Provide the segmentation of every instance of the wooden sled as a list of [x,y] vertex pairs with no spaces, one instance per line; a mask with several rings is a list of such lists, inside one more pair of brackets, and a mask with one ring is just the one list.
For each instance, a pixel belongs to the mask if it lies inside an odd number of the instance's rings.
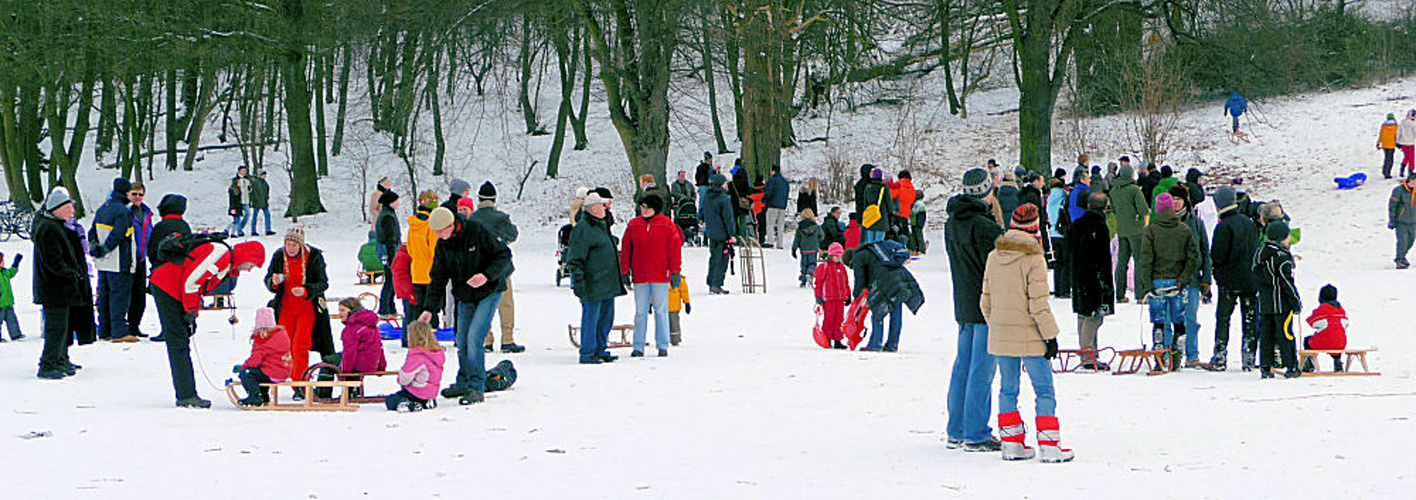
[[760,292],[767,293],[767,282],[763,249],[758,240],[752,237],[739,238],[739,246],[737,258],[741,270],[740,275],[743,293],[750,294]]
[[[1089,358],[1099,362],[1102,355],[1109,353],[1108,361],[1102,362],[1109,366],[1113,364],[1117,355],[1117,351],[1110,347],[1099,349],[1065,349],[1059,350],[1053,370],[1054,373],[1077,373]],[[1098,373],[1106,370],[1091,369],[1087,372]]]
[[[240,399],[235,389],[241,385],[239,381],[232,380],[227,382],[227,393],[230,400],[237,408],[250,411],[357,411],[359,407],[350,403],[351,390],[362,387],[362,381],[297,381],[260,384],[264,387],[270,388],[270,399],[267,404],[260,406],[244,406],[239,403]],[[304,389],[307,396],[303,403],[281,404],[279,400],[279,389],[284,387]],[[342,388],[339,399],[329,402],[318,401],[319,398],[312,397],[314,388],[327,388]]]
[[[1365,354],[1378,350],[1376,348],[1366,349],[1322,350],[1299,350],[1299,366],[1303,366],[1304,361],[1311,361],[1316,371],[1303,373],[1301,377],[1365,376],[1379,376],[1381,372],[1373,372],[1369,370]],[[1346,356],[1343,365],[1345,372],[1323,372],[1319,357],[1325,355],[1341,355]],[[1362,372],[1353,371],[1354,365],[1352,364],[1354,359],[1358,360],[1362,367]]]
[[1113,375],[1121,375],[1139,373],[1143,367],[1147,369],[1147,375],[1159,375],[1167,373],[1169,369],[1165,358],[1169,356],[1170,351],[1165,349],[1152,350],[1140,349],[1115,351],[1120,358],[1119,364],[1115,368]]
[[[399,371],[380,371],[364,373],[339,373],[340,367],[329,363],[319,363],[309,367],[304,376],[304,380],[316,381],[323,370],[329,370],[334,373],[334,381],[349,381],[358,382],[359,386],[352,390],[349,396],[349,402],[355,404],[368,404],[383,403],[387,395],[375,395],[371,396],[366,394],[364,383],[366,377],[397,376]],[[322,403],[330,404],[336,402],[337,398],[314,398],[314,392],[310,390],[307,394],[307,399],[318,399]]]
[[[235,309],[234,297],[230,294],[215,294],[203,296],[201,310],[212,310]],[[209,297],[213,300],[208,304],[205,297]]]
[[361,271],[357,273],[358,281],[358,285],[370,286],[377,285],[382,285],[384,272],[382,271]]
[[[368,310],[378,311],[379,296],[370,292],[362,292],[357,297],[360,303]],[[329,297],[324,299],[329,316],[333,319],[339,319],[338,303],[344,299],[341,297]]]
[[[607,348],[619,348],[632,347],[632,343],[630,339],[630,335],[633,331],[633,325],[616,325],[611,327],[611,332],[618,332],[620,335],[620,340],[616,342],[612,340],[608,342]],[[571,343],[578,349],[581,345],[579,341],[580,327],[573,325],[568,325],[568,333]]]
[[1241,142],[1245,143],[1249,143],[1251,142],[1248,134],[1242,131],[1237,131],[1230,134],[1230,140],[1232,144],[1237,144]]

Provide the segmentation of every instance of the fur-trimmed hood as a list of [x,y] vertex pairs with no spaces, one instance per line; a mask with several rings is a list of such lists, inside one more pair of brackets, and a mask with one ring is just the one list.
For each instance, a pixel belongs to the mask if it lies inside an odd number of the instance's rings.
[[1002,263],[1010,263],[1018,259],[1031,255],[1036,255],[1044,253],[1040,242],[1036,236],[1020,230],[1010,229],[995,240],[995,249]]

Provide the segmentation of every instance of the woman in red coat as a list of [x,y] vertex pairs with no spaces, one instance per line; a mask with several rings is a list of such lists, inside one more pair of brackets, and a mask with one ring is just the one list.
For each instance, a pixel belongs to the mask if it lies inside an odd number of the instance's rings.
[[[1312,350],[1344,350],[1347,344],[1346,329],[1348,321],[1345,311],[1337,300],[1337,289],[1329,283],[1320,289],[1320,304],[1307,319],[1307,323],[1314,328],[1315,334],[1304,339],[1304,348]],[[1343,371],[1339,355],[1333,355],[1335,371]],[[1316,370],[1309,358],[1302,370],[1309,372]]]

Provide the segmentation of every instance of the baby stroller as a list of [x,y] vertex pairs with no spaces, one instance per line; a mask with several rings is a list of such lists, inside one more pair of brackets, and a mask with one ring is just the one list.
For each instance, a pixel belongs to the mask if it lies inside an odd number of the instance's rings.
[[699,225],[699,221],[695,204],[692,199],[680,199],[678,204],[675,208],[674,222],[681,230],[683,234],[684,243],[693,246],[702,246]]
[[569,224],[565,224],[558,230],[556,255],[557,257],[557,268],[555,273],[556,285],[557,287],[561,286],[562,280],[570,277],[567,266],[566,257],[571,231],[574,227]]

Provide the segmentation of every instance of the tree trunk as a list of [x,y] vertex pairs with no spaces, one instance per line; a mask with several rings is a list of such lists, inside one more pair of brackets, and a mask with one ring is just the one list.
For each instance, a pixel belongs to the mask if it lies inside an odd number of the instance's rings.
[[[430,67],[427,85],[427,97],[433,116],[433,120],[435,147],[435,154],[433,168],[433,176],[440,176],[444,174],[444,164],[446,152],[446,142],[443,127],[439,92],[438,88],[441,74],[441,52],[435,50],[432,59],[432,63]],[[417,188],[416,179],[410,179],[415,193]]]
[[567,124],[572,108],[572,100],[576,79],[575,71],[578,65],[578,43],[574,43],[568,38],[562,25],[552,25],[550,34],[557,58],[561,95],[553,141],[550,151],[546,169],[546,177],[553,179],[558,176],[559,161],[564,146]]
[[528,135],[540,135],[536,106],[532,101],[529,90],[535,56],[535,50],[532,43],[532,34],[530,16],[523,16],[520,49],[518,58],[520,69],[519,94],[519,102]]
[[[165,140],[168,153],[165,157],[165,164],[168,171],[174,171],[178,168],[177,145],[180,134],[186,131],[186,127],[182,123],[177,111],[178,101],[177,89],[178,83],[176,69],[169,69],[165,72],[164,85],[164,95],[166,103],[166,121]],[[187,108],[184,112],[190,112],[191,108]]]
[[588,137],[586,131],[586,122],[590,100],[591,86],[593,75],[593,58],[591,50],[589,37],[582,33],[581,37],[582,43],[582,51],[584,55],[584,69],[582,77],[582,87],[581,100],[578,113],[572,112],[569,117],[576,141],[573,150],[580,151],[588,149]]
[[[718,154],[723,154],[729,152],[723,133],[719,113],[716,94],[715,72],[713,64],[712,47],[706,29],[699,30],[700,40],[700,51],[702,56],[704,77],[708,94],[711,121]],[[709,26],[708,10],[710,4],[704,4],[701,8],[701,19],[704,26]]]
[[326,123],[325,116],[325,91],[326,85],[325,81],[329,78],[325,61],[326,55],[315,58],[315,83],[313,87],[315,91],[314,100],[316,121],[315,125],[316,137],[315,144],[318,176],[329,176],[328,164]]
[[104,76],[102,93],[100,101],[100,115],[97,133],[96,146],[96,156],[101,157],[112,150],[115,133],[117,126],[117,100],[118,88],[115,77],[105,72]]
[[18,86],[6,83],[0,85],[0,149],[0,159],[4,160],[5,175],[12,201],[17,203],[28,202],[33,199],[24,176],[24,157],[20,143],[20,137],[15,104]]
[[[290,204],[285,216],[292,217],[326,212],[320,198],[310,117],[310,95],[306,75],[308,60],[302,36],[296,34],[283,55],[285,109],[289,132],[292,179]],[[285,0],[285,14],[298,33],[303,30],[304,17],[303,0]]]
[[734,108],[736,137],[740,142],[744,142],[744,120],[745,122],[741,76],[739,65],[742,55],[739,43],[738,28],[734,17],[729,13],[725,11],[722,16],[724,21],[723,32],[728,34],[726,38],[726,68],[729,78],[731,95]]
[[207,60],[201,67],[196,87],[195,98],[192,105],[190,118],[186,132],[186,138],[184,142],[188,145],[188,150],[183,160],[182,170],[187,171],[192,171],[195,163],[201,138],[207,119],[216,106],[216,99],[212,98],[218,83],[213,63]]
[[346,119],[346,111],[349,82],[349,74],[351,70],[351,49],[347,46],[341,49],[342,55],[338,88],[338,101],[335,122],[335,129],[330,154],[337,157],[341,154],[344,135],[344,126]]
[[782,117],[785,111],[781,106],[780,89],[782,78],[781,44],[771,18],[775,9],[768,7],[763,10],[762,0],[751,1],[745,10],[747,16],[741,28],[744,56],[742,82],[744,115],[741,130],[743,164],[752,176],[765,176],[774,167],[780,166],[780,153],[783,134],[781,129]]
[[42,125],[40,114],[41,102],[40,89],[38,83],[22,83],[20,87],[20,98],[18,111],[19,136],[21,152],[25,161],[27,178],[32,201],[42,202],[45,191],[41,174],[41,154],[37,146]]

